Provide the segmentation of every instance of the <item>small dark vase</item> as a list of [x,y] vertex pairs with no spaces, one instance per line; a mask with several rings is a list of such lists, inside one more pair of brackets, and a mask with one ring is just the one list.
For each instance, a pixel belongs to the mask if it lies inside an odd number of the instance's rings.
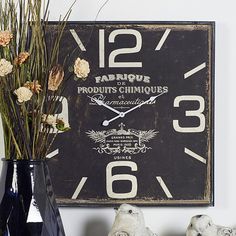
[[45,161],[9,160],[3,162],[3,166],[0,181],[0,236],[65,236],[62,222],[58,208],[55,199],[53,191],[48,167]]

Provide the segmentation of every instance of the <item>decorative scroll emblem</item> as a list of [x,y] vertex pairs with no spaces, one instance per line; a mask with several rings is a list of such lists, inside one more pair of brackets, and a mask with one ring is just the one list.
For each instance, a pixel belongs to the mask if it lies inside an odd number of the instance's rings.
[[157,135],[158,131],[152,130],[144,131],[133,129],[124,130],[125,125],[122,122],[119,126],[120,128],[119,130],[115,129],[112,129],[104,131],[96,131],[92,130],[85,133],[96,143],[100,143],[100,145],[94,149],[98,151],[98,153],[103,154],[103,153],[115,155],[118,154],[131,154],[146,153],[148,149],[153,149],[150,147],[146,146],[145,142],[146,143],[150,141],[152,139]]
[[218,232],[218,234],[216,235],[221,236],[236,236],[236,230],[235,229],[227,228],[221,228]]
[[114,233],[116,234],[113,236],[128,236],[130,235],[126,232],[123,231],[121,232]]

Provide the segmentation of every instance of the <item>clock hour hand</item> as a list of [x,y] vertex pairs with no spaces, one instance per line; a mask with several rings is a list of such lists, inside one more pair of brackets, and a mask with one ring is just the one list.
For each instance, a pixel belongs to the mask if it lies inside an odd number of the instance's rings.
[[113,118],[109,120],[104,120],[102,124],[103,126],[107,126],[113,121],[119,118],[123,118],[125,116],[124,112],[120,112],[120,114]]
[[91,100],[91,101],[96,102],[99,106],[103,106],[108,109],[118,114],[119,114],[121,113],[117,110],[104,103],[102,100],[98,99],[88,96]]
[[138,108],[139,108],[144,105],[150,102],[154,102],[152,101],[156,100],[156,98],[166,93],[167,92],[163,92],[155,96],[152,96],[147,100],[128,110],[124,112],[124,116],[125,115],[131,112],[132,111],[137,109]]

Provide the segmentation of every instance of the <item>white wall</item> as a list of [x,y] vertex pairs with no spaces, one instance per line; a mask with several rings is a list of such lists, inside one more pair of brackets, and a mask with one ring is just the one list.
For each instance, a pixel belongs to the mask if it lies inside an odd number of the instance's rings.
[[[160,235],[165,235],[172,231],[177,235],[183,235],[188,224],[191,216],[197,214],[209,214],[217,224],[232,226],[236,226],[236,173],[235,169],[236,163],[236,154],[235,150],[236,138],[236,124],[235,120],[236,116],[236,94],[235,90],[236,84],[235,72],[236,60],[235,54],[236,52],[236,14],[234,4],[235,0],[199,0],[197,1],[189,0],[110,0],[100,13],[97,20],[117,20],[121,21],[126,20],[130,21],[137,20],[168,21],[183,20],[192,21],[205,20],[216,21],[216,87],[215,92],[216,96],[215,115],[216,120],[215,133],[215,207],[187,208],[180,207],[172,208],[143,208],[147,225]],[[62,208],[61,211],[67,235],[72,236],[105,236],[106,228],[110,228],[114,218],[114,212],[112,208],[104,209],[86,209],[82,208],[72,209]],[[70,20],[94,20],[97,12],[106,0],[79,0],[74,9]],[[62,12],[65,5],[69,6],[70,1],[56,0],[52,13],[53,17]],[[94,223],[94,227],[89,227]]]
[[[235,148],[236,140],[236,121],[235,123],[236,111],[235,106],[236,96],[235,89],[236,85],[235,74],[236,60],[235,56],[236,50],[236,14],[234,4],[234,0],[215,1],[211,0],[197,0],[199,1],[188,0],[110,0],[101,12],[97,20],[107,20],[111,21],[116,20],[122,21],[126,20],[131,21],[137,20],[166,21],[197,21],[202,20],[216,21],[216,87],[215,91],[216,97],[215,114],[216,118],[215,139],[215,207],[205,208],[206,207],[196,208],[184,207],[169,208],[163,207],[143,208],[146,224],[161,236],[179,235],[183,235],[189,222],[191,216],[197,214],[209,214],[217,224],[232,226],[236,226],[236,204],[235,200],[236,192],[236,170],[235,172],[236,160]],[[107,231],[111,227],[114,217],[114,210],[111,208],[98,208],[94,209],[80,208],[61,208],[62,216],[66,232],[68,236],[105,236]],[[94,20],[97,12],[106,0],[78,0],[75,6],[72,14],[70,20]],[[53,0],[51,3],[51,13],[52,19],[57,20],[58,14],[63,14],[72,2],[72,0]]]

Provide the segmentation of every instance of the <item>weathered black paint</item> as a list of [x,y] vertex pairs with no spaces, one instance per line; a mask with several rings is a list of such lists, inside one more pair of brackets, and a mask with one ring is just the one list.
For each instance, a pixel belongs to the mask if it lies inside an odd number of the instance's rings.
[[[78,56],[87,60],[90,64],[91,72],[87,80],[70,81],[66,93],[69,104],[69,119],[72,130],[60,135],[53,148],[59,148],[59,155],[50,160],[49,164],[56,195],[59,203],[63,205],[113,205],[125,202],[144,205],[213,205],[213,114],[214,102],[213,98],[214,86],[214,22],[203,22],[135,23],[80,23],[74,22],[67,25],[62,41],[60,59],[62,64],[65,57],[70,57],[65,66],[65,69],[72,65]],[[155,130],[160,132],[146,144],[152,148],[144,154],[131,155],[131,161],[137,163],[138,171],[134,172],[128,167],[120,167],[114,168],[113,174],[132,174],[138,178],[138,192],[136,197],[132,199],[112,199],[108,197],[106,190],[106,165],[114,160],[114,155],[100,154],[92,148],[100,146],[85,134],[90,130],[100,131],[114,129],[118,129],[121,122],[125,123],[125,129],[148,130]],[[104,86],[119,87],[115,81],[99,84],[95,84],[95,76],[118,73],[146,75],[151,77],[151,84],[145,84],[141,82],[128,83],[124,86],[168,86],[168,93],[159,97],[154,105],[145,105],[121,118],[114,121],[106,128],[101,125],[103,120],[113,118],[116,114],[102,106],[92,105],[86,94],[78,94],[78,86],[86,87]],[[143,61],[143,68],[99,68],[98,57],[98,29],[105,29],[106,48],[105,46],[106,64],[109,53],[114,49],[135,47],[135,38],[131,35],[123,35],[117,36],[115,43],[108,44],[108,36],[114,29],[128,29],[137,29],[142,34],[143,44],[140,53],[121,55],[117,57],[115,61]],[[206,129],[200,133],[180,133],[175,131],[172,124],[174,119],[180,120],[180,126],[199,126],[199,120],[195,117],[185,117],[185,110],[197,110],[199,106],[197,102],[182,102],[180,108],[174,108],[173,103],[175,98],[182,95],[195,95],[202,96],[205,100],[205,109],[203,113],[206,118]],[[130,182],[121,181],[113,184],[114,193],[130,192]],[[185,146],[208,160],[206,165],[198,161],[184,153]],[[80,194],[76,200],[70,200],[82,177],[89,177]],[[69,29],[75,29],[86,48],[86,53],[81,51],[70,33]],[[183,74],[204,62],[206,62],[206,68],[198,72],[188,79],[183,78]],[[160,175],[173,196],[172,200],[168,199],[155,177]],[[156,94],[126,94],[124,100],[134,100],[138,97],[144,101]],[[154,51],[167,27],[172,30],[160,51]],[[107,100],[123,100],[118,98],[119,93],[105,94]],[[126,111],[134,105],[123,108],[116,108],[120,111]],[[50,26],[53,34],[53,22]]]

